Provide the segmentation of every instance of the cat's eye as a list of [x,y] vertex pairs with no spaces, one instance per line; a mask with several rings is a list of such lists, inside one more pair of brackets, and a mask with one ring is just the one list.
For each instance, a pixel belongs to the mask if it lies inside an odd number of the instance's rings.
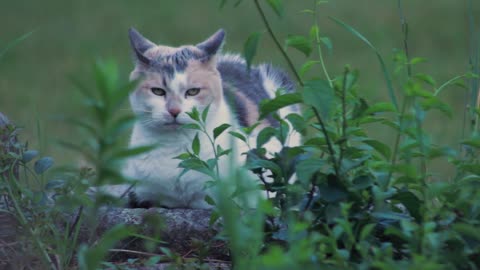
[[186,96],[193,96],[197,95],[200,91],[202,89],[198,88],[192,88],[186,91]]
[[164,89],[156,87],[152,87],[151,90],[153,94],[160,96],[164,96],[166,95],[166,91]]

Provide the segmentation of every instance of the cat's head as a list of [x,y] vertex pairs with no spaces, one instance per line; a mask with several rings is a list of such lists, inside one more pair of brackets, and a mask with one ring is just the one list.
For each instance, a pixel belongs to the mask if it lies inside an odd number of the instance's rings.
[[210,104],[210,114],[214,113],[223,100],[223,95],[220,75],[217,68],[215,55],[220,51],[226,33],[221,29],[206,40],[196,45],[190,45],[178,47],[171,47],[155,44],[144,37],[132,27],[129,31],[130,40],[134,54],[135,67],[130,75],[130,79],[139,81],[137,88],[130,96],[130,100],[133,111],[141,117],[141,121],[146,127],[168,131],[174,130],[184,124],[193,122],[186,113],[191,111],[195,106],[200,112]]

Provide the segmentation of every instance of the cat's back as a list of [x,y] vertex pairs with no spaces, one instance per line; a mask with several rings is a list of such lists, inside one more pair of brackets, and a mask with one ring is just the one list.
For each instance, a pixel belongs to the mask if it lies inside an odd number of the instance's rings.
[[[259,118],[259,105],[262,100],[268,99],[272,99],[279,88],[286,92],[294,92],[294,84],[287,74],[280,69],[274,67],[270,64],[263,64],[256,66],[252,66],[249,71],[245,61],[241,56],[234,54],[225,54],[218,57],[217,64],[217,68],[221,76],[223,89],[227,102],[237,115],[240,126],[249,126],[254,124]],[[277,126],[278,122],[274,121],[271,117],[266,120],[273,126]],[[294,107],[290,107],[284,111],[289,112],[295,112],[298,110]]]

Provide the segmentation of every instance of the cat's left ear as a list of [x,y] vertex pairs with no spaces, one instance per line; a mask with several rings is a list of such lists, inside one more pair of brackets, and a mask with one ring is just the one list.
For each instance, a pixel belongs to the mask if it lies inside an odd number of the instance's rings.
[[222,29],[220,29],[211,36],[206,40],[196,45],[196,47],[200,49],[205,52],[208,58],[215,55],[220,49],[222,47],[225,36],[225,31]]
[[157,45],[155,45],[155,44],[141,35],[136,29],[132,27],[132,28],[129,29],[129,36],[131,45],[134,52],[137,60],[139,60],[142,64],[149,65],[151,60],[144,54],[147,50]]

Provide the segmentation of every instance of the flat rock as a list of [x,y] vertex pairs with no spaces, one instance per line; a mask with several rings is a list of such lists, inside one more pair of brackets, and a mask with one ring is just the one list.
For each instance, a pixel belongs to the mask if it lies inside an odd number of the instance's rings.
[[[147,209],[135,208],[103,208],[99,214],[99,223],[95,233],[96,237],[99,238],[108,230],[119,224],[131,225],[138,229],[138,234],[155,237],[165,243],[161,247],[166,247],[178,255],[188,257],[196,257],[201,253],[209,259],[214,259],[229,260],[229,251],[224,242],[216,238],[219,228],[218,224],[210,226],[210,222],[211,210],[197,209],[176,209],[154,208]],[[145,240],[137,238],[131,238],[120,242],[117,246],[115,250],[124,250],[147,251],[145,247]],[[118,251],[117,254],[113,254],[112,259],[117,260],[134,257],[131,253]]]

